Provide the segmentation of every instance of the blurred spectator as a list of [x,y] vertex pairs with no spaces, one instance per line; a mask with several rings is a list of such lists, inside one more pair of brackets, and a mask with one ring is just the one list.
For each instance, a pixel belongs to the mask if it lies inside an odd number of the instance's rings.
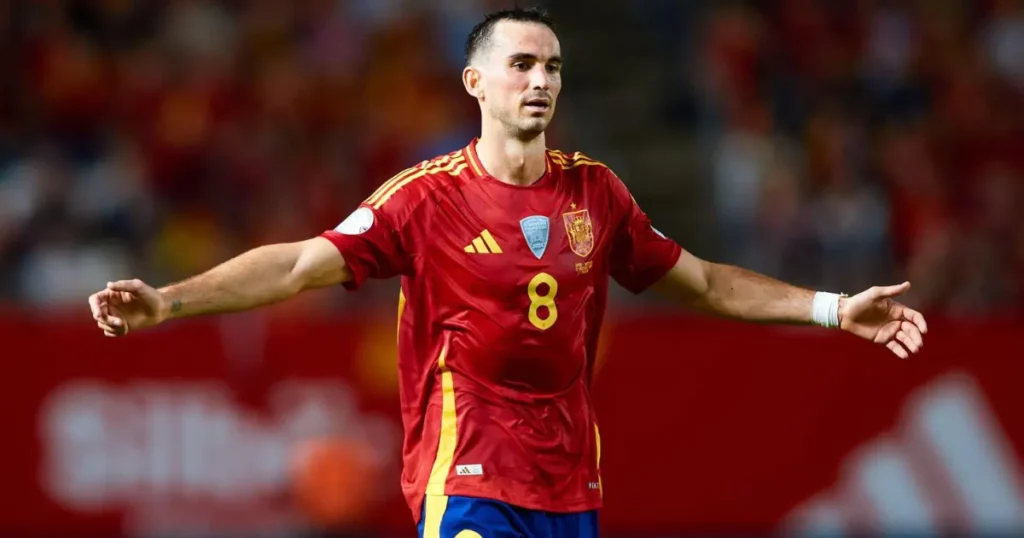
[[1024,4],[1018,1],[1008,0],[997,0],[991,17],[982,31],[983,45],[987,50],[988,60],[993,71],[1024,91]]
[[[90,289],[111,278],[138,276],[160,282],[190,275],[258,243],[299,239],[333,226],[381,182],[419,160],[460,147],[477,133],[477,110],[459,84],[464,36],[483,13],[509,2],[397,0],[226,1],[178,0],[155,1],[19,1],[0,13],[0,34],[17,45],[0,50],[0,67],[8,81],[0,94],[0,300],[48,307],[79,303]],[[841,2],[813,0],[685,3],[646,0],[630,3],[617,23],[639,25],[615,34],[631,41],[593,58],[585,54],[615,2],[558,18],[567,59],[565,99],[613,111],[616,100],[648,84],[653,110],[674,111],[647,119],[651,133],[687,129],[693,146],[713,148],[681,173],[692,178],[711,170],[705,193],[688,191],[708,221],[716,223],[719,258],[810,286],[852,292],[870,284],[909,277],[914,281],[913,300],[930,311],[970,314],[1021,311],[1024,295],[1024,204],[1024,3],[1016,0]],[[646,183],[672,185],[679,169],[628,178],[642,204]],[[595,157],[652,158],[616,141],[613,147],[580,147]],[[606,87],[572,85],[584,70],[622,70]],[[648,209],[660,226],[688,223],[670,203]],[[575,139],[568,107],[551,143]],[[309,300],[299,304],[311,310],[354,301]],[[603,136],[583,132],[594,143],[617,138],[613,127]]]

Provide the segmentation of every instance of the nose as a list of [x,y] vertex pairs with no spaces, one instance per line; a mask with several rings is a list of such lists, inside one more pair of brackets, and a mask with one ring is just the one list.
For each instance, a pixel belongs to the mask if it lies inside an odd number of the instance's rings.
[[530,84],[532,89],[537,89],[548,90],[550,83],[550,79],[544,65],[539,63],[531,70],[530,77]]

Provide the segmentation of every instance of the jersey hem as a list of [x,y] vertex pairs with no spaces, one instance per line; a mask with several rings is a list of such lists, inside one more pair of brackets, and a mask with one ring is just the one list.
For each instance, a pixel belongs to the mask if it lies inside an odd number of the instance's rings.
[[[490,499],[508,504],[522,509],[558,513],[572,513],[583,512],[600,509],[603,504],[602,500],[593,500],[585,498],[579,498],[555,502],[534,496],[510,495],[500,493],[495,493],[493,489],[487,488],[476,488],[463,485],[456,487],[448,487],[445,492],[445,496],[459,496]],[[424,498],[428,495],[424,494]]]

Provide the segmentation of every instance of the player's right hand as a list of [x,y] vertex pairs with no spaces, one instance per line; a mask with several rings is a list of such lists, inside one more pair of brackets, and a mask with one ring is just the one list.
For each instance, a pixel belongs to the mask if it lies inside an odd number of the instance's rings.
[[109,337],[120,337],[128,334],[130,330],[138,330],[154,326],[163,321],[166,310],[166,300],[160,292],[140,280],[136,279],[108,283],[106,288],[89,296],[89,303],[92,314],[99,328]]

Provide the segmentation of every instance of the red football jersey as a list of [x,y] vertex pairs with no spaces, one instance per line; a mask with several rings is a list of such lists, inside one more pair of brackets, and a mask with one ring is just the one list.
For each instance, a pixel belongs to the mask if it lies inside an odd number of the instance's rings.
[[547,173],[532,186],[508,185],[486,174],[475,152],[475,141],[462,150],[417,165],[387,181],[336,229],[322,234],[339,248],[355,278],[345,286],[356,290],[369,278],[402,277],[399,317],[399,381],[404,430],[402,489],[418,522],[424,495],[454,495],[490,498],[524,508],[558,512],[586,511],[602,505],[599,434],[589,391],[599,331],[605,309],[610,276],[636,294],[661,278],[680,256],[680,247],[654,230],[621,181],[606,166],[583,155],[547,151]]

